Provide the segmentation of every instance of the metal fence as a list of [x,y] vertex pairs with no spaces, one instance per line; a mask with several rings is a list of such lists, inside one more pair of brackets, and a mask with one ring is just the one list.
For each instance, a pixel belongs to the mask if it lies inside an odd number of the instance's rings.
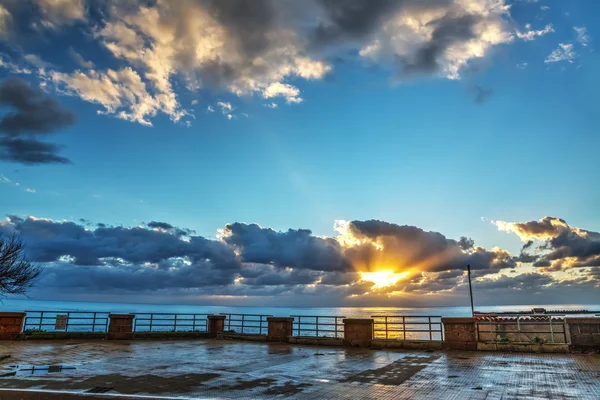
[[109,317],[110,312],[90,312],[60,311],[26,311],[26,315],[23,326],[23,332],[30,332],[34,331],[43,332],[98,332],[100,333],[108,331]]
[[525,342],[542,344],[545,343],[567,343],[566,323],[562,317],[558,316],[524,316],[518,315],[513,317],[479,316],[477,323],[477,337],[479,341],[498,343],[516,342],[521,343]]
[[370,317],[374,319],[373,332],[373,338],[378,339],[405,340],[443,340],[443,326],[441,320],[442,316],[417,316],[395,315],[378,315]]
[[225,315],[226,317],[224,324],[224,328],[226,332],[231,332],[247,334],[267,334],[268,328],[267,317],[271,317],[273,315],[251,314],[238,314],[222,313],[219,315]]
[[291,315],[294,319],[293,323],[292,332],[293,336],[327,337],[338,338],[344,338],[344,327],[343,320],[346,316],[318,316],[296,315]]
[[164,313],[135,313],[133,332],[202,332],[207,331],[207,314]]

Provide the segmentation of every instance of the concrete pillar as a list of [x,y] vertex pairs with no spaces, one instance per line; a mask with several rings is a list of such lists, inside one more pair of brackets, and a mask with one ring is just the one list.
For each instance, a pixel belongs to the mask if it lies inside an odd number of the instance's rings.
[[370,347],[373,336],[373,331],[374,319],[343,319],[344,327],[344,345],[351,346]]
[[267,341],[284,342],[288,342],[288,337],[292,335],[292,329],[294,318],[292,317],[267,317],[268,329],[267,337]]
[[477,350],[477,343],[476,320],[475,318],[467,317],[450,317],[441,319],[444,326],[444,349],[465,350]]
[[18,312],[0,312],[0,340],[14,340],[18,338],[22,332],[23,323],[26,313]]
[[224,324],[226,316],[224,315],[209,315],[207,316],[208,322],[207,330],[209,333],[213,333],[215,334],[219,332],[223,332],[224,330]]
[[109,314],[110,321],[107,335],[107,339],[112,340],[129,339],[133,339],[133,322],[135,315],[131,314]]
[[565,319],[566,324],[570,338],[570,347],[576,350],[600,350],[600,318],[586,317],[574,317]]

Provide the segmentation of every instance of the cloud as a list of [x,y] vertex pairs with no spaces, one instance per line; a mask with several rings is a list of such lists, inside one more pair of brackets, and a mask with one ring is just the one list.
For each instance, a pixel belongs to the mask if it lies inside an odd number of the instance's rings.
[[207,108],[207,111],[212,113],[216,111],[215,110],[212,106],[209,105]]
[[[495,47],[512,41],[509,6],[505,0],[435,0],[431,1],[401,0],[307,0],[301,4],[292,1],[264,0],[143,1],[139,0],[120,1],[46,0],[14,2],[0,14],[0,38],[4,37],[2,32],[12,31],[12,13],[18,13],[22,30],[37,24],[50,29],[69,29],[74,23],[114,57],[109,64],[85,60],[72,50],[70,55],[84,71],[52,68],[42,77],[57,85],[59,90],[102,106],[101,113],[149,126],[153,118],[162,113],[178,123],[189,114],[180,104],[178,90],[207,88],[215,91],[266,99],[283,99],[289,104],[303,102],[299,82],[324,79],[333,69],[332,58],[357,58],[369,63],[376,63],[395,69],[394,79],[402,81],[418,76],[460,78],[468,65],[487,56]],[[98,65],[120,65],[112,68],[99,68]]]
[[573,44],[567,43],[559,43],[559,47],[552,51],[549,55],[544,62],[547,63],[551,63],[565,61],[572,63],[574,59],[577,55],[573,48]]
[[554,31],[552,24],[548,24],[544,29],[540,30],[530,30],[530,24],[527,24],[526,27],[527,31],[521,32],[517,30],[516,33],[517,37],[525,41],[531,41],[538,37],[543,36]]
[[589,34],[588,36],[587,28],[582,26],[583,27],[574,27],[574,29],[577,35],[577,40],[580,44],[587,47],[590,40]]
[[600,265],[600,233],[570,226],[565,220],[553,217],[545,217],[537,221],[519,223],[498,221],[494,222],[500,230],[513,233],[520,237],[522,241],[528,241],[522,250],[529,249],[533,245],[532,241],[540,241],[544,244],[538,247],[540,254],[536,259],[534,266],[558,270],[574,268],[593,267]]
[[5,80],[0,85],[0,107],[9,109],[0,118],[0,159],[27,164],[70,163],[68,159],[58,155],[60,148],[55,144],[43,142],[33,136],[46,135],[71,125],[75,122],[74,114],[64,108],[53,98],[41,90],[30,87],[25,81],[15,78]]
[[74,123],[75,119],[74,115],[69,111],[65,109],[54,99],[41,90],[30,87],[25,81],[15,78],[11,78],[6,80],[0,84],[0,107],[7,107],[11,110],[0,117],[0,131],[11,136],[32,133],[49,133],[68,126]]
[[470,87],[470,91],[474,96],[475,103],[482,104],[493,94],[493,90],[488,88],[483,87],[479,85],[475,84]]
[[[476,246],[472,240],[463,237],[456,241],[436,232],[429,232],[413,226],[399,225],[381,221],[338,221],[336,225],[339,235],[335,237],[320,237],[305,229],[278,231],[255,224],[235,223],[225,225],[216,239],[208,239],[164,221],[151,221],[139,227],[110,226],[104,223],[93,224],[86,220],[62,221],[32,217],[23,218],[12,215],[0,223],[0,234],[21,233],[29,255],[33,261],[44,264],[45,270],[37,290],[51,297],[65,292],[72,296],[81,295],[146,296],[197,301],[203,296],[239,296],[269,299],[276,297],[280,303],[290,299],[321,306],[328,303],[343,304],[385,304],[391,300],[405,302],[412,298],[449,299],[465,293],[465,267],[469,263],[473,270],[475,288],[480,299],[489,293],[492,301],[502,296],[508,298],[528,290],[534,293],[573,293],[598,286],[597,269],[593,265],[577,280],[564,281],[553,277],[551,271],[546,270],[531,274],[516,274],[512,272],[519,261],[503,250],[497,248],[489,250]],[[388,287],[375,288],[373,282],[363,281],[361,273],[374,269],[384,269],[407,273],[406,278]]]
[[42,19],[41,24],[48,28],[57,29],[64,25],[70,25],[76,22],[84,22],[87,20],[86,11],[83,0],[36,0],[42,15]]
[[226,114],[234,110],[231,103],[227,102],[223,102],[219,101],[217,104],[217,106],[219,106],[224,114]]
[[80,66],[86,69],[93,69],[95,66],[93,62],[85,60],[80,54],[71,47],[69,47],[69,54],[72,59]]
[[36,190],[35,189],[27,188],[26,187],[25,192],[32,193],[36,193]]

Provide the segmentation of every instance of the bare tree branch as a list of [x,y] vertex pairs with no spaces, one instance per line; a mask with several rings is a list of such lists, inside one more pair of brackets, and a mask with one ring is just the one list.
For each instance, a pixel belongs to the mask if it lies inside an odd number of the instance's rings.
[[23,243],[17,235],[13,235],[8,238],[0,237],[0,295],[25,294],[32,286],[41,273],[43,268],[28,261],[25,256]]

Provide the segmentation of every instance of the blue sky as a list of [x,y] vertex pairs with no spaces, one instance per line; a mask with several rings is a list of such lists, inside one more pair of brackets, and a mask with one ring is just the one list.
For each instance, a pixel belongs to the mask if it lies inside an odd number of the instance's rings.
[[[376,26],[354,27],[335,20],[317,1],[296,20],[285,21],[294,2],[281,2],[277,14],[285,23],[269,21],[268,26],[300,26],[291,39],[271,39],[272,32],[261,32],[264,43],[245,42],[234,35],[246,29],[257,30],[267,9],[213,21],[229,42],[239,41],[240,56],[200,28],[211,11],[207,2],[193,1],[170,7],[163,2],[122,11],[116,2],[101,6],[94,1],[67,0],[69,9],[41,0],[25,11],[24,2],[0,1],[2,79],[18,78],[43,91],[76,117],[76,121],[50,134],[25,133],[60,146],[60,154],[72,163],[24,163],[14,159],[1,160],[0,208],[5,214],[78,222],[81,217],[91,222],[131,227],[157,220],[196,231],[197,235],[218,240],[218,230],[233,222],[254,223],[280,231],[305,228],[317,236],[335,237],[334,221],[378,220],[439,232],[454,241],[465,235],[487,250],[497,246],[518,256],[524,237],[500,231],[493,221],[536,221],[548,215],[566,220],[570,226],[600,231],[600,187],[595,160],[600,143],[598,97],[600,61],[595,48],[599,29],[594,23],[600,8],[596,1],[442,1],[440,7],[415,7],[413,2],[392,2],[384,15],[397,15],[397,24],[378,13],[376,2],[364,9],[378,17]],[[436,44],[446,47],[437,54],[434,65],[419,64],[421,51],[434,42],[436,28],[447,20],[457,29],[459,15],[477,20],[467,34],[453,33]],[[213,71],[210,56],[198,55],[207,48],[229,63],[235,79]],[[308,26],[320,23],[327,38],[316,44]],[[556,274],[519,264],[520,273]],[[146,88],[137,92],[130,74],[136,75]],[[192,26],[179,37],[171,28],[179,25]],[[190,55],[180,43],[198,46],[198,54]],[[125,25],[141,43],[132,39],[116,27]],[[166,13],[155,24],[149,16],[156,11]],[[139,112],[141,103],[155,107],[153,112]],[[268,67],[253,69],[258,60],[268,60]],[[420,31],[409,24],[411,18],[421,21]],[[380,48],[376,54],[368,51],[376,42]],[[243,57],[254,57],[250,68]],[[8,103],[0,112],[11,112]]]

